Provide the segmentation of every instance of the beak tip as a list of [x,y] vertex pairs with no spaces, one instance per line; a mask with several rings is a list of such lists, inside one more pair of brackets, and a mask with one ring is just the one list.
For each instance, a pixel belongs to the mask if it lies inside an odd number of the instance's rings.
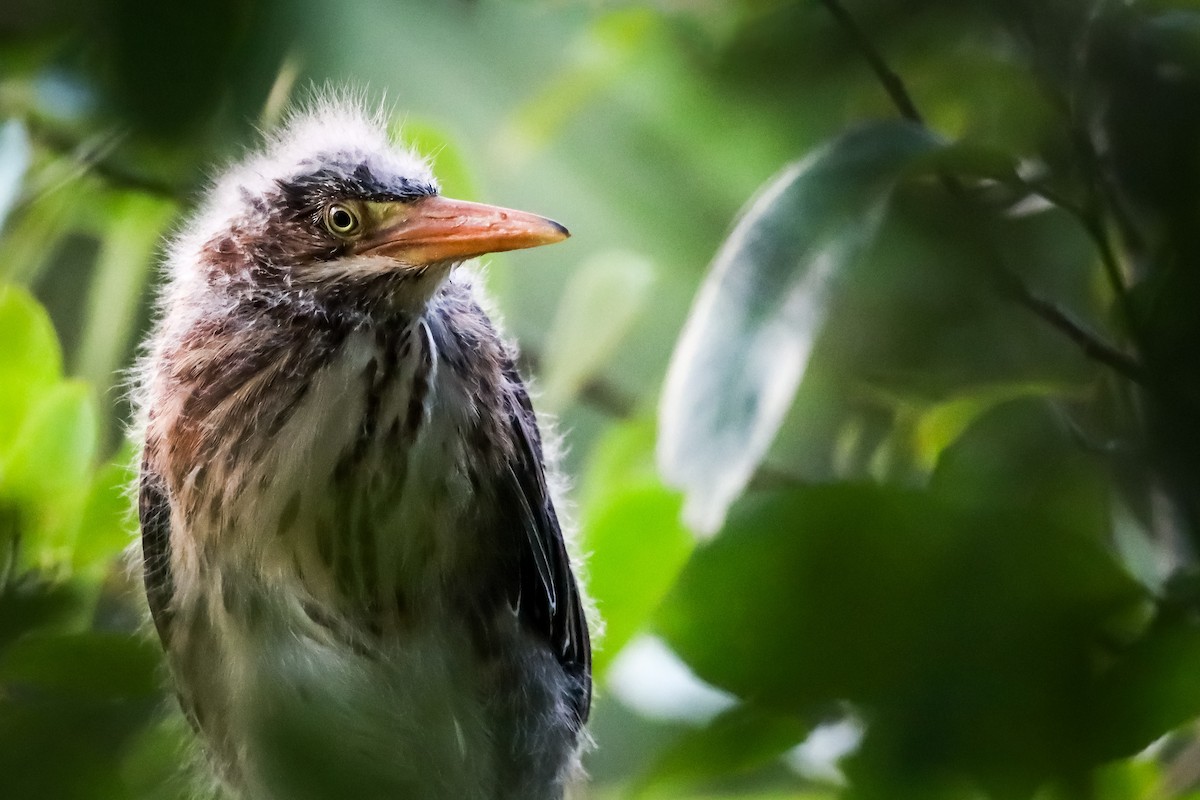
[[547,219],[547,221],[563,239],[569,238],[571,235],[570,231],[562,224],[554,220]]

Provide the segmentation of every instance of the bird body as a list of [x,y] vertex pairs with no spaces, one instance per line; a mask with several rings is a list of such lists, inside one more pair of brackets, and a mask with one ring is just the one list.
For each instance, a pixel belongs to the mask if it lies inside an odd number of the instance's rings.
[[442,200],[424,164],[390,143],[374,121],[346,104],[327,103],[293,121],[261,155],[230,171],[171,253],[161,316],[142,369],[139,509],[147,595],[183,707],[203,739],[225,786],[252,800],[312,798],[560,798],[573,772],[590,700],[590,652],[583,606],[551,497],[537,423],[511,352],[482,309],[474,286],[454,268],[465,256],[562,239],[561,226],[519,212]]

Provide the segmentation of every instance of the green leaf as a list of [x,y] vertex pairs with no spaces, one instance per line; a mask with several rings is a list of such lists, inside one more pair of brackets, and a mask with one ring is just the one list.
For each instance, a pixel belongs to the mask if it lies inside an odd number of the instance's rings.
[[591,507],[608,501],[613,495],[634,487],[656,487],[661,485],[654,459],[656,429],[653,420],[632,419],[611,426],[595,447],[588,462],[578,495],[580,504],[585,511]]
[[560,411],[570,403],[582,387],[604,367],[643,308],[655,278],[654,265],[638,254],[622,251],[603,251],[590,258],[576,270],[562,295],[554,321],[547,336],[542,361],[542,404],[550,411]]
[[614,658],[653,613],[670,588],[692,549],[694,540],[679,522],[680,500],[678,495],[661,487],[645,487],[620,492],[598,508],[590,508],[582,526],[582,539],[590,555],[588,562],[588,585],[606,627],[594,654],[593,671],[602,677]]
[[82,382],[68,381],[54,388],[23,428],[4,467],[2,486],[18,496],[34,499],[49,499],[87,486],[96,446],[96,415],[90,388]]
[[883,216],[892,187],[919,158],[945,146],[926,129],[902,121],[876,123],[848,134],[774,177],[751,203],[716,256],[674,351],[660,408],[660,463],[668,482],[686,490],[688,520],[700,530],[711,531],[719,526],[729,505],[743,489],[771,443],[805,371],[810,352],[825,323],[831,293],[872,238]]
[[0,351],[0,371],[7,387],[9,381],[22,380],[44,382],[56,380],[61,375],[61,358],[54,329],[49,316],[37,301],[25,290],[12,286],[0,286],[0,338],[5,345]]
[[998,506],[962,508],[950,497],[871,486],[828,486],[751,497],[736,507],[720,537],[696,550],[657,617],[657,629],[703,680],[776,710],[810,716],[842,699],[857,703],[870,721],[864,746],[875,758],[903,752],[892,777],[955,773],[986,781],[1008,779],[1037,784],[1094,755],[1095,654],[1141,607],[1144,595],[1093,540],[1052,526],[1035,515]]
[[[28,636],[17,641],[0,657],[0,742],[0,765],[6,796],[58,798],[65,800],[129,797],[120,789],[123,782],[120,772],[123,753],[153,716],[163,700],[156,676],[161,662],[156,647],[143,637],[92,633]],[[54,762],[48,762],[45,753],[54,753]]]
[[85,618],[86,612],[80,587],[74,584],[50,582],[30,572],[0,587],[0,654],[14,641],[32,633],[62,632],[78,625]]
[[152,698],[159,692],[156,672],[160,659],[156,644],[144,637],[120,634],[90,633],[28,636],[11,646],[0,659],[0,683],[55,691],[59,695],[113,699]]
[[972,388],[948,400],[936,404],[922,411],[917,419],[913,433],[914,456],[918,466],[926,472],[932,471],[943,451],[958,440],[976,420],[992,409],[1009,401],[1024,397],[1046,397],[1067,393],[1069,387],[1048,383],[1027,383],[1023,384],[1004,384]]
[[477,198],[477,191],[465,158],[450,136],[442,128],[427,121],[406,117],[392,125],[394,135],[423,156],[428,158],[441,186],[441,192],[447,196],[470,200]]
[[51,390],[31,415],[17,436],[7,460],[0,462],[0,493],[24,504],[27,538],[23,545],[35,563],[45,566],[69,564],[82,506],[90,485],[91,471],[97,443],[97,419],[90,388],[82,382],[63,382]]
[[743,704],[727,710],[701,729],[687,732],[666,748],[647,773],[638,782],[639,794],[686,794],[690,796],[705,784],[751,772],[769,765],[787,751],[801,742],[812,729],[813,724],[797,716],[773,713],[759,706]]
[[71,182],[69,190],[35,193],[25,204],[20,215],[11,218],[4,234],[4,246],[0,250],[0,280],[30,287],[40,278],[46,268],[57,261],[56,256],[69,234],[84,231],[90,233],[97,228],[107,195],[90,176],[84,176]]
[[693,538],[679,523],[680,495],[664,488],[658,478],[653,462],[654,428],[651,420],[632,420],[613,426],[596,446],[589,461],[580,492],[581,511],[580,540],[587,555],[588,587],[604,622],[604,634],[596,643],[592,671],[601,677],[621,649],[640,630],[666,594],[693,547]]
[[61,378],[61,358],[58,343],[52,323],[43,308],[24,290],[10,286],[0,286],[0,363],[0,465],[4,460],[18,431],[35,403]]
[[1096,800],[1143,800],[1150,797],[1162,796],[1160,787],[1164,771],[1157,758],[1115,761],[1097,770],[1094,776]]
[[2,230],[7,216],[19,197],[22,181],[31,159],[31,147],[24,126],[17,120],[9,120],[0,126],[0,230]]
[[1141,751],[1158,738],[1200,716],[1200,686],[1195,678],[1196,665],[1200,662],[1200,626],[1191,615],[1168,612],[1155,622],[1143,637],[1120,654],[1102,678],[1098,694],[1097,708],[1100,755],[1105,758],[1126,757]]
[[129,493],[134,480],[132,457],[127,453],[118,456],[116,460],[96,473],[85,504],[78,536],[72,552],[72,562],[74,570],[89,572],[98,579],[111,563],[132,540],[132,533],[136,525],[133,519]]
[[120,767],[121,779],[130,800],[197,800],[195,777],[185,765],[192,765],[196,754],[195,735],[182,714],[173,713],[144,728],[130,741]]
[[1098,543],[1108,543],[1113,524],[1110,476],[1104,465],[1092,454],[1085,451],[1063,425],[1064,411],[1045,399],[1033,396],[1007,400],[981,412],[940,455],[928,485],[943,498],[964,509],[1002,507],[1031,517],[1050,530],[1064,532]]

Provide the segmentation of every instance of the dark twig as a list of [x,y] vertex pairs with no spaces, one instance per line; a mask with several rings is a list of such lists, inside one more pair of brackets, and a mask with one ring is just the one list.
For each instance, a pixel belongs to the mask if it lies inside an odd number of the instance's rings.
[[[1003,293],[1015,300],[1077,344],[1086,356],[1106,365],[1133,381],[1141,381],[1142,369],[1136,360],[1089,329],[1056,304],[1034,293],[1019,276],[1001,262],[999,255],[995,254],[989,265]],[[838,0],[820,0],[848,35],[869,65],[902,116],[924,126],[924,120],[900,76],[889,66],[871,40]],[[1099,251],[1110,281],[1113,281],[1122,302],[1126,300],[1119,278],[1119,266],[1104,229],[1095,215],[1077,214],[1087,228]],[[953,195],[968,202],[972,195],[954,175],[941,175],[942,182]]]
[[110,146],[91,144],[28,118],[26,124],[31,137],[35,143],[56,154],[75,161],[83,169],[96,175],[112,186],[137,191],[178,202],[185,202],[187,194],[185,190],[161,179],[129,170],[109,157]]
[[912,99],[903,81],[897,73],[891,69],[871,40],[838,0],[821,0],[821,2],[853,41],[890,97],[893,103],[904,117],[923,126],[924,120]]
[[1032,292],[1027,285],[1010,272],[1006,271],[1001,278],[1006,282],[1001,291],[1010,296],[1074,342],[1090,358],[1106,365],[1132,381],[1139,382],[1143,381],[1142,367],[1135,358],[1110,344],[1057,304]]
[[[595,377],[588,380],[579,390],[578,397],[582,403],[608,416],[619,419],[633,417],[637,407],[637,398],[625,390],[601,378]],[[520,350],[518,361],[522,370],[527,373],[539,371],[542,361],[540,352],[528,345],[523,345]]]
[[636,409],[636,399],[621,389],[601,379],[593,378],[586,382],[579,392],[580,400],[587,405],[614,417],[625,418],[632,416]]

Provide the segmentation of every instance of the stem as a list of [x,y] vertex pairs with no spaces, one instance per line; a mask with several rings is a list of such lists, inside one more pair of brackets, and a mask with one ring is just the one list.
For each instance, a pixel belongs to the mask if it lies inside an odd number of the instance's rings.
[[26,126],[33,141],[51,152],[74,161],[86,171],[91,172],[115,187],[137,191],[177,202],[184,202],[187,194],[182,188],[154,177],[130,171],[108,157],[112,147],[108,144],[90,144],[27,118]]
[[838,0],[820,0],[853,41],[901,114],[906,118],[924,126],[924,120],[900,76],[889,66],[871,40]]
[[[582,386],[577,395],[581,403],[608,416],[618,419],[625,419],[634,416],[637,406],[637,397],[601,377],[593,377]],[[531,372],[539,371],[541,361],[541,353],[531,346],[525,345],[520,348],[518,361],[522,369]]]
[[[1035,294],[1018,275],[1002,263],[995,247],[989,249],[994,255],[989,265],[1003,293],[1018,302],[1078,345],[1086,356],[1106,365],[1133,381],[1141,382],[1142,368],[1136,360],[1089,329],[1056,304]],[[889,66],[878,49],[838,0],[820,0],[858,49],[903,117],[921,125],[925,123],[901,77]],[[1098,248],[1110,281],[1114,282],[1127,316],[1129,312],[1118,263],[1098,213],[1074,209],[1075,214],[1081,219]],[[971,194],[955,176],[943,174],[941,180],[951,194],[965,201],[971,201]],[[1095,156],[1089,144],[1080,145],[1093,165]],[[967,223],[982,228],[977,221],[968,218]],[[987,231],[981,230],[988,240],[992,240]],[[1043,196],[1054,201],[1044,192],[1039,192]],[[1074,210],[1072,206],[1063,206],[1069,211]]]
[[[1130,380],[1139,383],[1143,382],[1143,369],[1136,359],[1108,342],[1075,318],[1067,311],[1055,303],[1034,293],[1029,287],[1006,270],[1004,276],[1006,284],[1003,288],[1004,292],[1036,314],[1044,321],[1067,336],[1090,358],[1108,366]],[[1007,281],[1010,276],[1016,280]]]

